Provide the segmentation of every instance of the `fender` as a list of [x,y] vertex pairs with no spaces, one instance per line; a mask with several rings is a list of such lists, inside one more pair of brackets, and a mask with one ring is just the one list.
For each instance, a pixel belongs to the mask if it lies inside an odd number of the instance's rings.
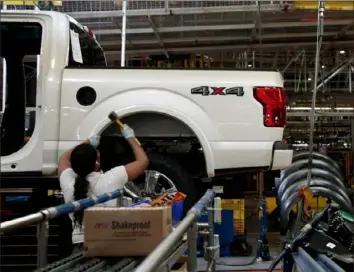
[[[332,200],[338,204],[342,209],[351,214],[354,212],[352,207],[351,204],[346,202],[341,195],[340,195],[336,192],[326,188],[320,187],[312,187],[311,189],[315,197],[321,196]],[[289,220],[289,216],[290,212],[292,209],[293,205],[294,205],[301,200],[300,199],[297,192],[293,194],[283,203],[281,203],[280,208],[280,220],[281,228],[285,228],[286,227]]]
[[80,139],[84,139],[92,135],[99,134],[111,124],[107,116],[111,111],[115,111],[121,118],[137,113],[147,112],[168,115],[182,122],[193,131],[202,146],[206,162],[207,172],[209,176],[214,176],[214,159],[209,141],[214,141],[220,139],[219,135],[214,123],[204,110],[195,103],[187,98],[166,89],[132,89],[114,95],[102,100],[97,104],[90,111],[83,115],[75,134]]
[[[302,169],[308,169],[308,159],[302,159],[304,160],[299,160],[293,163],[287,168],[281,172],[281,179],[283,179],[287,176],[296,171]],[[312,162],[312,166],[313,168],[317,168],[327,170],[329,171],[342,180],[342,176],[338,170],[326,162],[321,160],[314,159]]]
[[[321,179],[312,179],[310,183],[310,187],[324,187],[329,189],[333,191],[335,191],[343,197],[347,203],[350,203],[350,200],[345,190],[337,185],[329,181]],[[298,192],[298,190],[302,187],[307,186],[307,178],[303,178],[305,179],[300,180],[295,183],[290,185],[289,187],[284,190],[282,194],[278,194],[281,203],[285,203],[286,199],[291,195],[294,193]]]
[[[276,181],[276,185],[277,195],[279,196],[283,195],[284,191],[287,190],[288,187],[302,179],[307,178],[308,170],[307,168],[305,169],[298,170],[283,178],[284,179],[277,182]],[[343,190],[347,190],[346,189],[343,182],[338,177],[334,175],[330,172],[326,170],[314,168],[312,168],[311,171],[311,176],[314,178],[321,178],[330,182],[336,186],[343,189]]]
[[[338,164],[338,163],[328,156],[314,151],[312,155],[313,159],[320,160],[324,161],[336,168],[339,173],[342,173],[341,167]],[[293,158],[292,162],[295,162],[300,160],[307,159],[308,161],[309,156],[309,152],[299,152],[294,155]],[[341,179],[343,179],[343,176],[341,176]]]

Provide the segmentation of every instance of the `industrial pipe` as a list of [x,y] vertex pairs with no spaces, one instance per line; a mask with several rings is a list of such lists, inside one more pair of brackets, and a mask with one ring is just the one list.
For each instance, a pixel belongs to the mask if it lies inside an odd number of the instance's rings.
[[[322,154],[318,152],[313,152],[312,155],[313,159],[321,160],[326,162],[336,168],[339,173],[343,172],[342,171],[341,167],[331,158],[329,156]],[[301,152],[294,154],[292,161],[293,162],[300,161],[298,160],[308,159],[309,155],[309,152],[307,151],[305,152]]]
[[[347,203],[343,198],[343,197],[336,192],[326,188],[318,187],[312,187],[311,190],[312,191],[314,196],[317,197],[321,197],[319,196],[325,197],[332,200],[336,203],[345,211],[349,213],[353,213],[354,212],[351,203]],[[284,203],[280,203],[280,222],[281,228],[285,228],[286,227],[289,220],[289,216],[290,212],[292,209],[293,205],[294,205],[300,201],[300,198],[297,191],[296,193],[292,194]]]
[[[334,184],[329,181],[321,179],[311,179],[310,183],[310,187],[324,187],[336,192],[343,197],[344,200],[348,203],[350,203],[350,199],[346,192],[346,191]],[[278,194],[279,200],[280,198],[280,203],[285,203],[291,194],[298,192],[299,189],[306,186],[307,184],[307,180],[306,176],[301,180],[297,181],[296,183],[292,184],[283,191],[282,194]]]
[[123,0],[122,3],[122,14],[123,12],[122,20],[121,39],[121,67],[125,67],[125,63],[126,45],[126,27],[127,9],[127,0]]
[[[283,180],[285,177],[298,170],[306,168],[308,169],[309,163],[308,159],[302,159],[304,160],[299,160],[293,163],[288,167],[281,172],[281,174],[280,178]],[[327,170],[339,178],[342,179],[342,177],[341,173],[330,164],[324,161],[315,159],[312,162],[312,168],[317,168]]]
[[[276,182],[276,187],[277,195],[282,195],[287,188],[293,184],[306,177],[307,177],[308,169],[300,169],[283,178],[283,180],[278,179]],[[335,186],[337,186],[342,189],[346,191],[346,188],[342,180],[341,180],[330,172],[326,170],[316,168],[312,168],[311,170],[311,174],[312,178],[321,178],[330,182]]]

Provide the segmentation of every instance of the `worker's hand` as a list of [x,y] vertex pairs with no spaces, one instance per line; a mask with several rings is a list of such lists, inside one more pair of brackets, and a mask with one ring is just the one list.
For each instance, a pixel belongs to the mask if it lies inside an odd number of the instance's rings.
[[135,134],[133,129],[128,126],[129,125],[124,124],[122,128],[121,127],[121,132],[126,139],[133,138],[135,138]]
[[100,140],[100,136],[90,136],[88,139],[91,145],[95,148],[97,148],[98,144],[99,146]]

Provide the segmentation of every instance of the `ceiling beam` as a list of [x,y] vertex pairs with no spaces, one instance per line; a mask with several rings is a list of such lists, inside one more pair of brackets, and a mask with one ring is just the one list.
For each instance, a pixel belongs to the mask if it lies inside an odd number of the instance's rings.
[[[228,45],[206,46],[182,47],[171,48],[167,48],[170,53],[174,52],[177,53],[182,53],[180,52],[186,53],[203,52],[203,53],[215,51],[223,51],[241,49],[246,49],[250,48],[255,49],[259,48],[261,46],[258,44],[235,44],[233,45]],[[285,47],[292,48],[303,47],[301,48],[314,46],[315,42],[299,42],[295,43],[293,42],[291,43],[264,43],[261,45],[263,49],[276,48]],[[162,50],[159,48],[154,48],[152,49],[141,49],[127,50],[126,53],[130,55],[143,54],[149,55],[150,54],[161,54]],[[354,46],[354,40],[350,41],[337,41],[333,45],[333,47],[344,46]],[[115,59],[119,59],[120,55],[120,51],[105,51],[106,56]],[[323,42],[324,45],[329,42]]]
[[[160,37],[161,41],[165,44],[168,43],[194,43],[205,42],[228,41],[240,41],[251,40],[253,37],[245,36],[210,36],[206,37],[201,37],[183,38],[185,37],[177,38],[169,38],[163,39]],[[262,37],[263,40],[268,39],[297,38],[316,37],[317,32],[311,32],[307,33],[287,33],[267,34],[263,34]],[[137,40],[131,39],[132,43],[136,45],[145,44],[159,44],[160,42],[155,39]],[[105,47],[106,46],[112,46],[119,45],[121,41],[115,40],[111,41],[104,41],[100,42],[101,46]],[[336,32],[324,32],[324,36],[332,36],[336,34]],[[351,31],[346,34],[350,35],[354,35],[354,31]]]
[[[251,4],[249,5],[233,5],[221,7],[215,6],[211,7],[181,8],[171,8],[149,9],[127,9],[127,16],[151,16],[176,15],[199,14],[221,13],[240,12],[253,12],[257,11],[257,4]],[[123,13],[120,9],[115,10],[107,11],[94,11],[68,12],[64,10],[62,11],[76,19],[106,18],[109,17],[122,17]],[[275,12],[280,10],[280,4],[270,4],[262,6],[262,11],[273,11]]]
[[[240,24],[218,25],[211,25],[189,26],[165,27],[156,28],[156,31],[161,34],[162,33],[180,32],[207,31],[230,30],[246,30],[253,29],[256,25],[253,23],[249,23],[247,24]],[[318,22],[273,22],[271,23],[266,23],[262,24],[262,29],[282,28],[305,27],[316,27]],[[127,34],[139,34],[154,33],[154,28],[131,28],[126,31]],[[105,35],[120,34],[122,30],[118,29],[98,29],[92,31],[97,35]],[[353,20],[339,20],[337,21],[332,21],[326,22],[326,26],[349,25]]]
[[167,58],[168,59],[169,59],[169,55],[167,50],[166,49],[164,44],[160,36],[152,19],[151,16],[148,16],[148,20],[150,25],[154,31],[154,34],[156,38],[158,43],[160,44],[163,49],[164,53]]

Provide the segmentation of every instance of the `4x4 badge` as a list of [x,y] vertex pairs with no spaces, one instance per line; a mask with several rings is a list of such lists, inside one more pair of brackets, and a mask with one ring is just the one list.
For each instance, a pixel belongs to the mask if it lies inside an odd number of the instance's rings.
[[243,87],[232,87],[228,88],[224,87],[216,87],[202,86],[198,86],[200,87],[195,87],[191,89],[191,94],[196,95],[201,95],[205,96],[214,95],[230,95],[243,96],[244,94]]

